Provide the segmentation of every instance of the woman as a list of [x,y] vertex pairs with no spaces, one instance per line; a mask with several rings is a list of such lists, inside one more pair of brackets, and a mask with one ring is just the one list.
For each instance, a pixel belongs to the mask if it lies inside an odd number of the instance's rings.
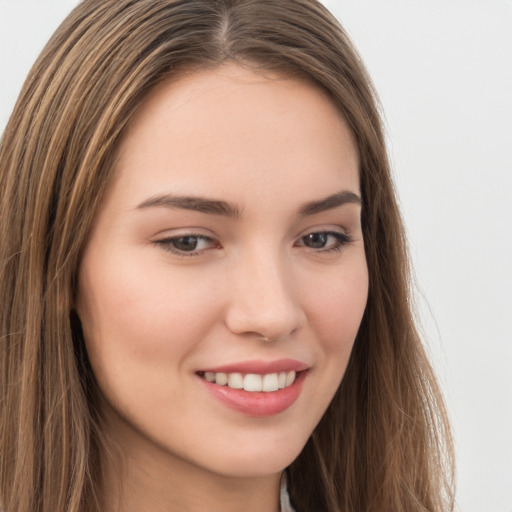
[[407,258],[402,226],[392,187],[376,99],[363,67],[343,30],[324,8],[312,1],[85,0],[71,13],[46,47],[29,76],[2,140],[0,151],[1,187],[2,388],[0,502],[4,511],[179,510],[286,510],[289,501],[296,511],[439,511],[452,509],[450,435],[442,400],[413,323],[408,297]]

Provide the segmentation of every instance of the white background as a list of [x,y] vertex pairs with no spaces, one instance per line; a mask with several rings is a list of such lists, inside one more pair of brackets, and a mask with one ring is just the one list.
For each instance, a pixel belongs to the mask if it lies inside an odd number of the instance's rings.
[[[458,508],[463,512],[512,512],[512,120],[512,0],[324,0],[342,22],[358,48],[380,94],[385,113],[390,151],[403,212],[407,224],[418,290],[418,310],[426,341],[445,393],[456,439],[458,467]],[[0,131],[4,127],[26,73],[50,35],[74,4],[75,0],[0,0]]]

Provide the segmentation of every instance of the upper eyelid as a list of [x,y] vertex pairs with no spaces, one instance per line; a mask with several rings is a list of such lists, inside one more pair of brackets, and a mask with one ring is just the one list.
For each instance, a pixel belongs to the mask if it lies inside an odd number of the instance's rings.
[[309,234],[316,233],[337,233],[345,235],[350,236],[350,230],[342,226],[338,225],[329,224],[327,225],[321,225],[310,227],[301,231],[297,238],[300,238]]
[[155,241],[161,240],[165,240],[177,238],[188,236],[194,236],[215,239],[219,237],[209,229],[200,227],[184,227],[182,228],[170,228],[161,230],[154,234],[151,238]]
[[[174,239],[188,236],[192,236],[210,239],[219,241],[220,237],[213,233],[209,229],[198,227],[186,228],[179,228],[163,230],[154,236],[153,238],[155,242]],[[299,239],[313,233],[338,233],[343,235],[350,236],[351,234],[349,230],[340,226],[315,226],[303,230],[292,238]],[[173,232],[178,231],[177,234]],[[206,230],[209,233],[205,233]]]

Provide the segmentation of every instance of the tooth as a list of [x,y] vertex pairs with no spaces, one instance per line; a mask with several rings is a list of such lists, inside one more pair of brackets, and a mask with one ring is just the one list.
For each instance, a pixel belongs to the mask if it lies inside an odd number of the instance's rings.
[[228,385],[230,388],[237,389],[242,389],[243,387],[243,378],[241,374],[239,373],[230,373],[228,376]]
[[247,374],[244,376],[240,373],[204,372],[203,378],[209,382],[213,382],[221,386],[227,385],[231,388],[236,389],[243,389],[250,392],[271,392],[288,387],[294,382],[296,375],[295,371],[283,372],[263,375],[255,374]]
[[296,372],[295,371],[291,371],[287,373],[286,378],[285,387],[287,387],[291,385],[294,381],[295,380]]
[[221,373],[221,372],[215,374],[215,381],[217,385],[225,386],[228,382],[228,377],[226,373]]
[[262,390],[262,379],[261,375],[253,374],[247,374],[243,380],[243,390],[253,392],[258,392]]
[[264,392],[268,392],[277,391],[279,388],[278,376],[276,372],[272,374],[268,374],[263,376],[262,383],[262,389]]

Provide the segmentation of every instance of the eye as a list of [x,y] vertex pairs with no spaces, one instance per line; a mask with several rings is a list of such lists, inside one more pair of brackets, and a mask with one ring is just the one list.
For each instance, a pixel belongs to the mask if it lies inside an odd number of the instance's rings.
[[352,241],[351,237],[347,234],[335,231],[319,231],[315,232],[312,232],[300,238],[297,244],[299,246],[304,246],[320,252],[325,252],[341,250],[342,247]]
[[174,237],[170,237],[154,242],[158,245],[175,254],[185,256],[192,256],[209,249],[215,248],[219,246],[218,242],[211,238],[203,235],[189,234]]

